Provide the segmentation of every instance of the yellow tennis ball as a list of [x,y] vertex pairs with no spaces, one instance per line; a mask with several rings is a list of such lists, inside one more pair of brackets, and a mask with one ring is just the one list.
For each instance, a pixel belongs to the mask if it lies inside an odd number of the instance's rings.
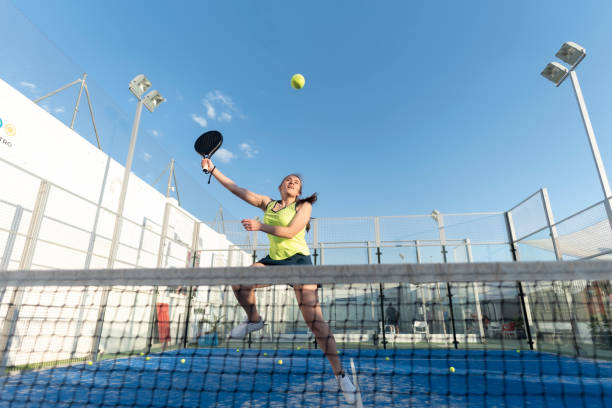
[[390,360],[390,357],[386,356],[388,357],[385,357],[385,360],[388,361]]
[[88,361],[87,364],[91,366],[92,364],[93,366],[93,362],[92,361]]
[[266,356],[267,356],[267,352],[264,352],[263,355]]
[[450,370],[451,373],[454,373],[455,372],[455,368],[451,366],[449,370]]
[[186,360],[185,359],[181,359],[180,362],[184,364]]
[[302,348],[299,346],[298,345],[297,350],[300,350]]
[[140,356],[144,356],[144,352],[142,352],[141,351]]
[[305,79],[303,75],[299,74],[296,74],[292,76],[291,81],[291,85],[294,89],[298,90],[302,88],[305,84]]
[[280,365],[284,364],[283,363],[283,360],[280,360],[279,358],[278,363]]
[[150,357],[148,356],[144,359],[148,361],[150,360]]
[[241,350],[238,348],[237,347],[236,352],[239,352]]
[[518,349],[515,351],[518,353],[520,353],[520,350]]

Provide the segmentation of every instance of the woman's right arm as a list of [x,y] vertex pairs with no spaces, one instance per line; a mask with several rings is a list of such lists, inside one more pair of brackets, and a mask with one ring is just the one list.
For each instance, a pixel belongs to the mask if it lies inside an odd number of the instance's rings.
[[266,196],[255,193],[245,188],[238,186],[235,182],[225,175],[217,168],[213,164],[210,159],[204,158],[202,161],[202,168],[207,165],[209,169],[213,169],[212,174],[225,188],[246,202],[265,211],[267,205],[271,200],[271,198]]

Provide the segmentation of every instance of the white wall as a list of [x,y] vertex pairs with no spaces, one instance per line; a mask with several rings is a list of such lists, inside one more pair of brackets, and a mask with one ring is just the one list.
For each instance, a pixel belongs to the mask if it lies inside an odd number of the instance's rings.
[[[44,179],[50,184],[32,260],[23,266],[28,269],[59,268],[83,269],[106,268],[124,171],[124,167],[6,83],[0,80],[0,236],[0,270],[17,269],[23,256],[27,236],[36,202],[40,202],[39,189]],[[9,365],[69,358],[74,350],[76,357],[87,355],[100,307],[100,295],[91,288],[38,288],[26,289],[20,314],[12,337],[11,350],[4,362]],[[198,246],[199,250],[228,248],[233,244],[190,214],[132,173],[129,180],[122,232],[115,267],[157,267],[160,240],[166,207],[169,202],[168,227],[162,252],[161,267],[187,267],[192,263],[194,227],[199,224]],[[113,304],[120,300],[115,297],[110,298],[104,333],[116,332],[125,335],[126,321],[135,319],[130,307],[118,308]],[[128,290],[120,297],[130,305],[140,305],[137,311],[138,329],[129,332],[140,335],[139,348],[144,341],[142,334],[147,332],[148,314],[140,304],[150,297],[144,293],[137,298]],[[226,253],[215,257],[214,266],[241,266],[250,264],[250,258],[242,252],[228,257]],[[8,306],[14,291],[0,289],[0,323],[5,329]],[[212,266],[211,259],[205,259],[199,265]],[[61,315],[50,315],[54,310]],[[111,326],[109,319],[117,322]]]

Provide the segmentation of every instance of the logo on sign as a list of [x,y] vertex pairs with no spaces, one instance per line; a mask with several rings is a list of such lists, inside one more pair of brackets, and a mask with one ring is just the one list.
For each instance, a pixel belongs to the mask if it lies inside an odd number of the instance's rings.
[[[3,128],[6,135],[6,136],[11,137],[16,135],[16,128],[14,125],[10,124],[4,124],[3,120],[0,117],[0,128]],[[2,137],[2,132],[0,132],[0,146],[4,145],[10,148],[12,147],[12,143],[8,140]]]
[[14,125],[10,124],[7,124],[4,126],[6,135],[10,137],[13,136],[15,136],[16,132],[16,129]]

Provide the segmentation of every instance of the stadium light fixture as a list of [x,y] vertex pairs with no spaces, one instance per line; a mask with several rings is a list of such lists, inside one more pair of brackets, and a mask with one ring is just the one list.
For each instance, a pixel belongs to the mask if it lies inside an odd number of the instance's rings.
[[569,65],[569,69],[562,65],[556,62],[550,62],[541,73],[541,75],[553,82],[557,87],[569,76],[572,81],[573,87],[589,142],[591,150],[598,174],[601,187],[604,194],[604,205],[610,226],[612,229],[612,208],[610,201],[612,194],[607,176],[589,116],[575,69],[578,65],[586,56],[586,50],[581,46],[573,42],[565,42],[555,55],[562,61]]
[[558,87],[570,74],[586,56],[586,51],[583,47],[573,42],[566,42],[561,47],[555,56],[570,66],[569,69],[556,62],[550,62],[540,74],[552,82]]
[[557,86],[559,86],[567,76],[569,74],[569,70],[565,67],[559,63],[555,62],[549,62],[546,67],[541,73],[541,75],[552,82]]
[[150,92],[144,97],[144,104],[147,109],[151,112],[153,112],[157,107],[158,106],[165,101],[165,98],[156,90],[154,90]]
[[139,99],[141,99],[142,95],[152,86],[151,82],[148,80],[144,74],[139,74],[130,81],[129,86],[130,91]]
[[574,68],[582,61],[586,55],[586,50],[579,45],[573,42],[565,42],[562,46],[558,52],[556,53],[556,57]]
[[432,217],[434,221],[438,222],[438,217],[440,214],[440,212],[439,211],[434,209],[431,214],[431,218]]

